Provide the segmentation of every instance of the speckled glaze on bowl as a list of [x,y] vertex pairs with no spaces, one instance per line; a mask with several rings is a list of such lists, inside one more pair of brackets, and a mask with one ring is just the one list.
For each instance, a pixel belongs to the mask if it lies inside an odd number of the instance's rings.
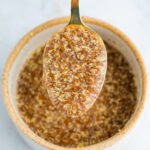
[[138,103],[135,111],[131,118],[122,130],[110,138],[106,140],[96,144],[85,147],[79,148],[67,148],[56,145],[48,142],[33,133],[23,121],[19,115],[15,103],[15,89],[17,80],[17,76],[19,72],[20,68],[24,62],[24,60],[30,53],[48,40],[51,34],[53,34],[55,31],[64,26],[70,21],[68,17],[63,18],[55,19],[47,22],[37,27],[32,30],[21,39],[15,47],[9,56],[7,61],[5,65],[2,80],[2,91],[4,99],[5,105],[10,116],[17,128],[20,133],[25,140],[33,149],[38,150],[43,150],[47,149],[56,150],[101,150],[106,148],[108,150],[114,150],[119,149],[119,145],[121,144],[120,140],[127,135],[132,127],[134,126],[138,119],[143,109],[146,98],[147,92],[147,76],[146,69],[140,54],[135,46],[128,37],[119,30],[111,25],[103,21],[92,18],[87,17],[83,17],[83,22],[94,30],[99,34],[100,34],[104,41],[108,42],[111,45],[118,49],[126,58],[130,64],[134,71],[137,79],[138,95]]

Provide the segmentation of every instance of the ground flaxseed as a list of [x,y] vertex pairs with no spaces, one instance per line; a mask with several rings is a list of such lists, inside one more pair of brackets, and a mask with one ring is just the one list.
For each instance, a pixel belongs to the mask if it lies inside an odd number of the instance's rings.
[[89,145],[97,143],[106,139],[112,136],[121,130],[125,125],[130,118],[134,111],[137,101],[137,91],[132,70],[127,62],[123,56],[115,49],[106,44],[107,51],[108,55],[108,65],[106,79],[101,93],[92,108],[83,115],[77,118],[73,118],[65,116],[58,112],[52,105],[46,90],[42,84],[43,64],[42,56],[44,51],[44,46],[35,51],[25,62],[20,72],[17,87],[17,104],[19,112],[22,118],[32,131],[47,141],[59,145],[67,147],[80,147]]
[[107,64],[107,56],[104,44],[101,38],[95,33],[93,31],[82,25],[69,25],[63,28],[62,28],[52,35],[46,45],[43,58],[43,80],[51,101],[54,106],[59,111],[73,117],[79,116],[86,112],[93,104],[97,98],[102,88],[104,81],[106,72]]

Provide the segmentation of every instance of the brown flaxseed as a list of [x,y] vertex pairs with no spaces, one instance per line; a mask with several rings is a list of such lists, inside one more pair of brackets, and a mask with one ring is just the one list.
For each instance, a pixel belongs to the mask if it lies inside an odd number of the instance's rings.
[[137,103],[137,91],[134,79],[134,76],[131,68],[123,56],[115,49],[106,44],[107,51],[108,55],[108,65],[106,79],[101,93],[92,108],[83,115],[77,118],[73,118],[65,116],[58,112],[56,108],[52,105],[46,90],[42,84],[42,79],[43,69],[42,64],[43,62],[42,57],[44,50],[44,46],[37,50],[28,58],[23,66],[19,75],[18,83],[17,88],[17,104],[19,112],[22,118],[32,131],[38,135],[46,140],[55,144],[67,147],[80,147],[89,145],[97,143],[106,139],[112,136],[121,130],[125,125],[135,110],[135,107]]
[[60,111],[65,113],[70,116],[78,116],[82,114],[88,110],[93,104],[97,98],[100,92],[104,82],[106,72],[107,62],[107,56],[104,44],[103,43],[99,36],[89,29],[81,25],[70,25],[61,29],[52,36],[46,45],[43,60],[43,68],[44,68],[43,72],[44,76],[43,76],[46,89],[47,89],[50,99],[55,107]]

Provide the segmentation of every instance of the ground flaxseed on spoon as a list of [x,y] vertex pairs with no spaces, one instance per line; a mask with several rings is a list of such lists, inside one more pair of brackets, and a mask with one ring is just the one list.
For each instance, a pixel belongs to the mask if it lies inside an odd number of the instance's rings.
[[73,118],[65,116],[58,112],[49,99],[48,93],[42,84],[43,64],[42,56],[44,51],[44,46],[36,50],[30,56],[25,62],[23,66],[19,75],[17,87],[17,104],[18,110],[21,116],[24,121],[34,133],[38,135],[42,138],[49,142],[59,145],[67,147],[80,147],[89,145],[94,144],[109,138],[114,135],[122,129],[130,118],[134,111],[137,103],[137,90],[136,85],[134,80],[134,76],[131,68],[123,56],[115,49],[111,47],[106,43],[106,45],[108,56],[108,64],[107,73],[104,85],[101,93],[92,108],[83,115],[77,118]]
[[51,101],[54,106],[59,111],[73,117],[79,116],[86,112],[93,104],[97,98],[102,88],[104,81],[106,72],[107,64],[107,56],[105,47],[103,42],[101,38],[95,33],[93,31],[82,25],[69,25],[63,28],[62,28],[52,35],[46,45],[43,58],[43,75],[44,83],[49,95]]

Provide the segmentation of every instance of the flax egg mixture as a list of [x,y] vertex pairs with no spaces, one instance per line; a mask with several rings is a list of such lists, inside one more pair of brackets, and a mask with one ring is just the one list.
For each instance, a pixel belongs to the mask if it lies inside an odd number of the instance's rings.
[[76,117],[81,115],[91,108],[98,96],[102,88],[104,81],[106,73],[107,63],[107,55],[104,44],[101,38],[95,33],[90,29],[87,28],[82,25],[69,25],[65,27],[60,29],[55,33],[51,37],[47,43],[44,53],[43,60],[44,58],[43,65],[43,71],[44,76],[43,77],[46,88],[53,105],[62,113],[66,114],[69,116]]
[[93,106],[85,113],[78,117],[68,117],[67,115],[63,115],[54,107],[49,99],[48,93],[45,87],[42,83],[43,67],[43,54],[45,46],[44,45],[32,52],[23,65],[19,74],[16,91],[17,97],[16,99],[18,110],[23,120],[33,132],[39,136],[47,141],[61,146],[68,147],[81,147],[91,145],[107,139],[111,137],[121,130],[126,124],[135,110],[137,102],[137,90],[135,81],[135,77],[132,69],[122,54],[117,50],[106,43],[105,44],[107,51],[108,58],[107,67],[107,72],[105,81],[101,92]]

